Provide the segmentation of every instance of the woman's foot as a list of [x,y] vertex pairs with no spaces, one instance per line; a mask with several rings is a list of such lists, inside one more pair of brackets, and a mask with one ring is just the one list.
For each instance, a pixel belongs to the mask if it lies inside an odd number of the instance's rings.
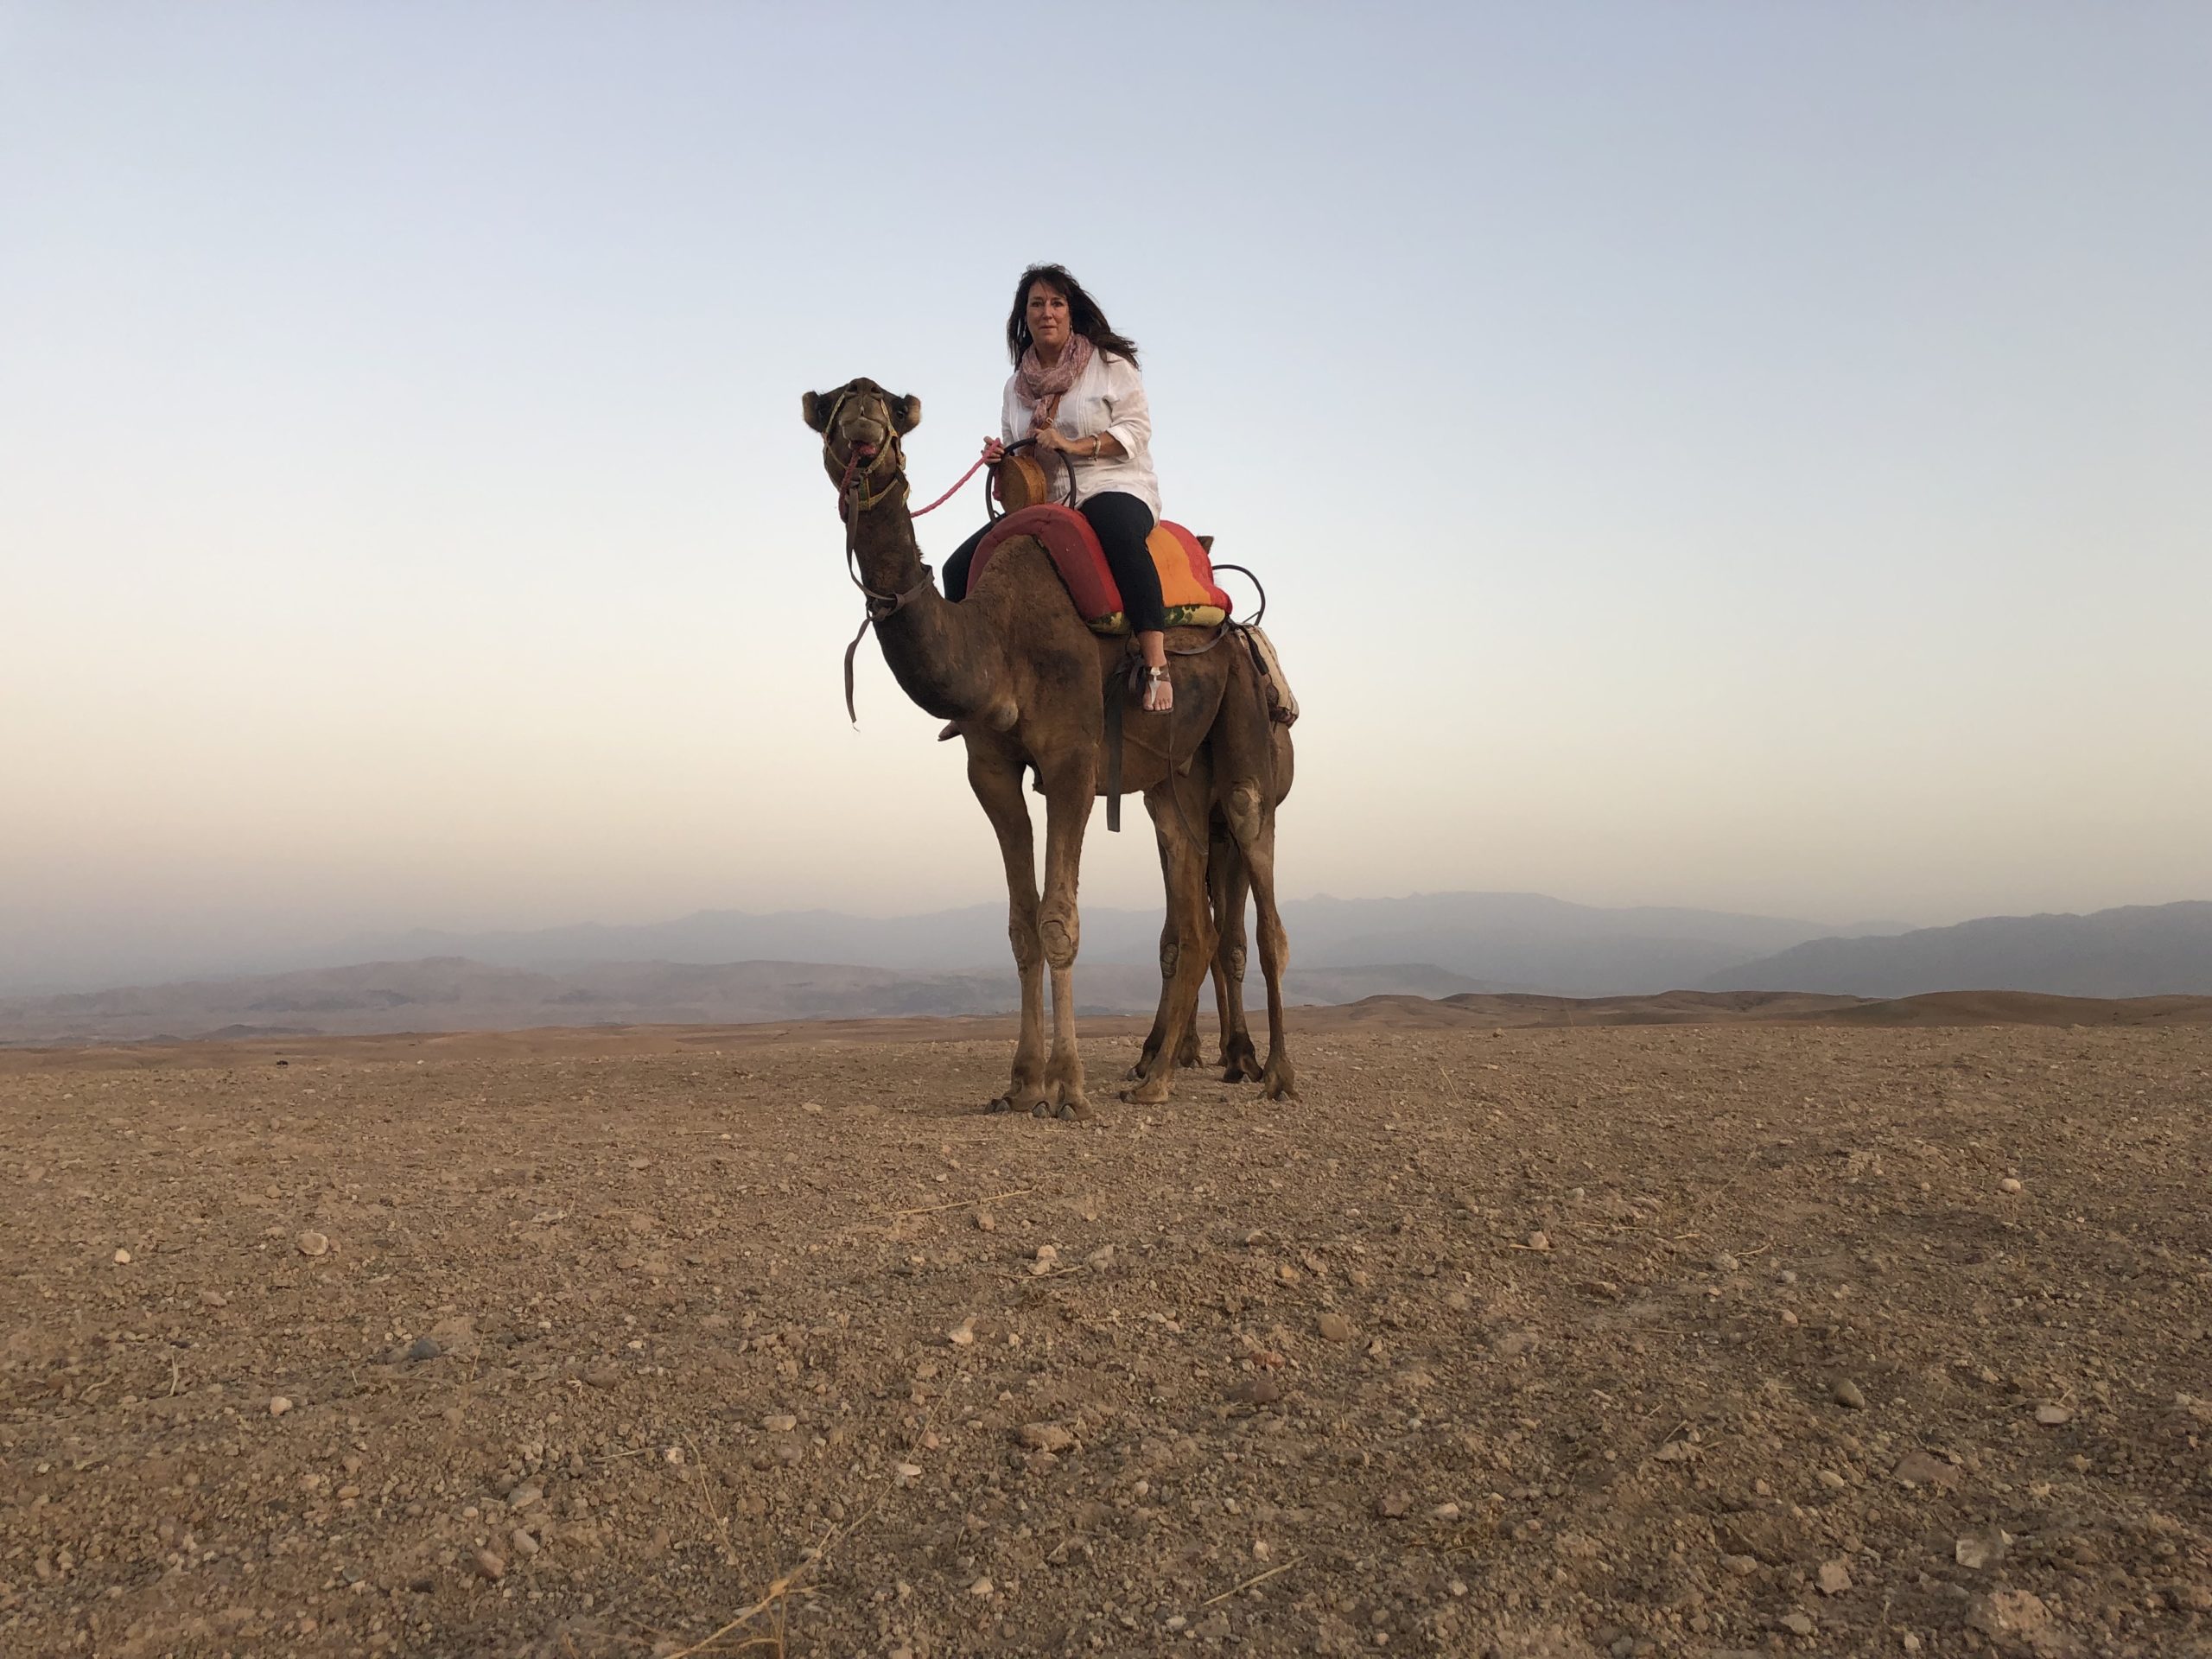
[[1171,713],[1173,706],[1173,688],[1166,666],[1147,666],[1144,671],[1141,708],[1147,713]]

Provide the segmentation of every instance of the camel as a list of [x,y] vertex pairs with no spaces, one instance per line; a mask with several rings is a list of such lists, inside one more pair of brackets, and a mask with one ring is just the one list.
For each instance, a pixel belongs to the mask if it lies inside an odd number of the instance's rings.
[[[1009,938],[1021,982],[1020,1027],[1008,1086],[985,1108],[1081,1121],[1094,1116],[1077,1039],[1071,975],[1079,946],[1078,879],[1084,831],[1104,773],[1106,688],[1121,696],[1128,640],[1091,633],[1041,545],[1025,537],[1004,543],[961,604],[944,600],[919,555],[909,508],[901,439],[919,423],[921,403],[863,378],[803,398],[804,419],[823,438],[824,470],[837,485],[847,522],[847,550],[887,666],[907,696],[932,716],[957,721],[966,747],[968,779],[999,840],[1009,893]],[[1143,793],[1159,836],[1175,961],[1167,966],[1156,1025],[1179,1033],[1190,1027],[1218,938],[1210,901],[1207,827],[1217,813],[1259,899],[1271,1016],[1279,1014],[1282,938],[1273,916],[1273,791],[1249,769],[1268,764],[1267,715],[1249,667],[1228,646],[1209,650],[1205,629],[1172,629],[1174,709],[1155,715],[1130,702],[1123,708],[1124,787]],[[1184,1046],[1162,1042],[1124,1097],[1141,1105],[1166,1102]],[[1046,804],[1046,856],[1040,895],[1023,778],[1033,768]],[[1276,1019],[1265,1077],[1270,1098],[1288,1096],[1295,1080]],[[1053,1030],[1048,1055],[1044,1037],[1043,982],[1050,968]]]

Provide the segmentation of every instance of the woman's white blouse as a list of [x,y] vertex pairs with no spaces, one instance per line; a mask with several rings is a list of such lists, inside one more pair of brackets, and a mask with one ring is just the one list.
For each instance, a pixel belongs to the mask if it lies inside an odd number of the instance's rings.
[[[1062,437],[1081,441],[1103,432],[1112,435],[1127,453],[1122,457],[1075,458],[1076,480],[1080,499],[1116,490],[1143,500],[1157,519],[1160,515],[1159,489],[1149,454],[1150,418],[1142,380],[1136,367],[1124,358],[1098,350],[1058,404],[1053,424]],[[1002,441],[1010,444],[1028,436],[1033,427],[1034,402],[1023,393],[1018,372],[1008,380],[1003,398]],[[1054,501],[1067,499],[1066,474],[1058,455],[1038,456],[1050,482]]]

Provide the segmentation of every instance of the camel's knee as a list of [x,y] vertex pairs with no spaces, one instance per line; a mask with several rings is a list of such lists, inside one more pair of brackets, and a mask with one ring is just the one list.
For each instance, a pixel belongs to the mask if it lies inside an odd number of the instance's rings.
[[1039,925],[1039,934],[1046,962],[1054,969],[1064,969],[1072,965],[1077,957],[1079,942],[1079,929],[1076,917],[1071,915],[1047,915]]
[[1230,789],[1224,804],[1224,816],[1231,833],[1241,846],[1249,846],[1257,837],[1262,826],[1264,816],[1262,793],[1257,785],[1249,781],[1240,781]]
[[1172,939],[1163,941],[1159,952],[1159,960],[1160,973],[1163,979],[1172,978],[1175,973],[1180,954],[1179,943]]
[[1220,951],[1224,971],[1230,979],[1240,980],[1245,976],[1247,968],[1247,952],[1245,944],[1240,940],[1228,943]]
[[1017,921],[1009,925],[1009,938],[1013,954],[1018,968],[1025,971],[1039,964],[1043,958],[1038,928],[1033,922]]

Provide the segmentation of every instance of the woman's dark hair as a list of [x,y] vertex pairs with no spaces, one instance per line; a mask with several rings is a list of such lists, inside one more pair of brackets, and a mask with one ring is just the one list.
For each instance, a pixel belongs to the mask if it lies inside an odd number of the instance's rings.
[[1097,349],[1125,358],[1134,367],[1137,365],[1137,347],[1126,337],[1113,331],[1096,301],[1063,266],[1054,264],[1033,265],[1024,270],[1018,284],[1006,328],[1011,360],[1018,366],[1033,341],[1025,315],[1031,287],[1040,281],[1061,294],[1068,302],[1071,332],[1084,337]]

